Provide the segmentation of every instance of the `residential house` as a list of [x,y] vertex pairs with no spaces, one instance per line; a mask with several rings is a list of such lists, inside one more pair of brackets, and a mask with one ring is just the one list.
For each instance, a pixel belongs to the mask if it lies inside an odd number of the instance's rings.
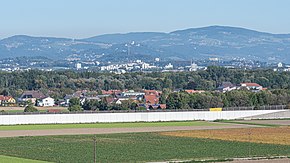
[[108,96],[109,97],[104,97],[100,99],[108,104],[111,104],[115,102],[117,100],[115,98]]
[[147,109],[147,110],[154,109],[154,110],[158,109],[162,109],[162,110],[166,109],[166,104],[156,104],[152,105],[146,104],[139,104],[139,107],[143,107]]
[[107,91],[105,90],[100,91],[102,92],[102,95],[115,95],[120,94],[123,92],[120,90],[109,90]]
[[85,100],[88,101],[94,100],[98,101],[102,100],[97,96],[94,96],[90,97],[85,97]]
[[142,91],[146,94],[144,95],[154,95],[159,96],[163,93],[155,90],[144,90]]
[[159,96],[153,94],[151,95],[144,95],[144,98],[145,104],[152,105],[159,104]]
[[237,86],[236,86],[230,82],[222,82],[222,83],[216,90],[224,93],[230,91],[238,89],[237,88]]
[[49,97],[44,97],[44,98],[37,100],[37,106],[46,107],[51,107],[55,105],[55,100],[53,98]]
[[19,102],[26,102],[31,101],[32,103],[36,103],[37,99],[42,99],[46,97],[42,92],[38,91],[24,91],[22,95],[18,99]]
[[144,100],[145,107],[148,109],[152,108],[155,109],[160,108],[164,107],[163,103],[162,105],[163,106],[161,107],[161,104],[159,104],[159,99],[161,94],[162,93],[155,90],[144,90],[145,94],[143,97],[144,97],[143,102]]
[[116,98],[114,98],[114,102],[117,104],[122,104],[122,101],[128,101],[132,102],[139,103],[140,100],[141,102],[142,98],[139,97],[141,96],[128,96],[130,97],[126,96],[116,96]]
[[6,96],[0,95],[0,102],[1,106],[15,106],[16,104],[16,100],[11,96]]
[[82,91],[76,91],[75,93],[66,95],[64,98],[65,102],[65,106],[68,106],[69,104],[70,99],[75,98],[79,98],[81,102],[84,102],[84,100],[83,100],[85,96],[85,93],[88,91],[84,90]]
[[136,92],[133,90],[128,90],[130,91],[123,92],[122,91],[121,96],[125,97],[136,96],[142,96],[146,94],[143,92]]
[[199,93],[204,93],[206,91],[202,90],[183,90],[186,92],[190,94]]
[[263,90],[263,87],[260,85],[256,83],[240,83],[240,85],[239,89],[245,88],[253,92],[257,92]]
[[118,99],[115,101],[115,104],[120,105],[122,104],[122,100]]

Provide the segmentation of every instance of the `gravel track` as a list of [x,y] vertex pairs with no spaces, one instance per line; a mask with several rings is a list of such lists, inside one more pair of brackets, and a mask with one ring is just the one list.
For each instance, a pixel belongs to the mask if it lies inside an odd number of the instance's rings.
[[59,129],[37,130],[8,130],[0,131],[0,137],[10,137],[29,136],[39,136],[60,135],[74,135],[95,134],[108,134],[119,133],[150,132],[155,132],[172,131],[193,130],[198,130],[217,129],[238,128],[245,128],[254,127],[253,125],[235,124],[224,124],[226,125],[214,126],[179,126],[169,127],[171,126],[165,127],[149,127],[127,128],[89,128],[67,129]]

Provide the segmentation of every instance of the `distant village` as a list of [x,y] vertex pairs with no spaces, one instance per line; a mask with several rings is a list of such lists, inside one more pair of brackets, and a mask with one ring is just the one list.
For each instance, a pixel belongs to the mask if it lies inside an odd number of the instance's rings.
[[[72,94],[68,94],[62,99],[55,99],[46,95],[39,91],[24,91],[20,97],[16,98],[16,97],[0,95],[0,103],[2,107],[25,106],[29,102],[36,106],[43,107],[53,107],[55,106],[68,107],[72,98],[78,98],[82,106],[86,101],[94,100],[99,101],[104,101],[108,104],[118,105],[122,105],[123,102],[128,102],[128,101],[136,103],[140,107],[146,108],[147,110],[154,109],[166,109],[166,104],[160,102],[160,98],[162,94],[162,91],[156,90],[143,90],[139,91],[129,90],[112,90],[90,91],[85,90],[77,91]],[[262,91],[267,89],[256,83],[242,83],[235,85],[230,82],[223,82],[215,91],[224,93],[235,90],[246,90],[254,92]],[[199,93],[203,93],[207,91],[201,90],[175,90],[175,92],[179,92],[183,91],[190,94]]]

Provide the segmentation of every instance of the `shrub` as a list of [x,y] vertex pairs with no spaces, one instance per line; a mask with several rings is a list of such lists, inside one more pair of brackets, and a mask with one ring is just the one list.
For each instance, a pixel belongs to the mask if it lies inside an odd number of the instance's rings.
[[37,112],[38,111],[34,106],[30,105],[29,105],[25,107],[24,112]]
[[71,111],[82,111],[82,107],[79,105],[71,105],[73,106],[69,106],[68,110]]

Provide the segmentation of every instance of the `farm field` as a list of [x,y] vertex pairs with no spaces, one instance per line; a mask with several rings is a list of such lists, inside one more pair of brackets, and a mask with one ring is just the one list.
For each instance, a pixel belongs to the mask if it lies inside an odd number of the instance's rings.
[[26,159],[14,157],[12,157],[0,155],[0,162],[3,163],[49,163],[45,161],[40,161],[36,160]]
[[239,124],[254,125],[258,126],[271,127],[286,126],[290,126],[290,119],[278,119],[274,120],[221,120],[217,122],[219,122],[235,124]]
[[226,124],[215,123],[203,121],[186,121],[184,122],[146,122],[140,123],[142,122],[130,123],[101,123],[81,124],[53,124],[33,125],[18,125],[4,126],[0,126],[0,131],[7,130],[37,130],[58,129],[66,129],[87,128],[124,128],[145,127],[155,127],[182,126],[215,126],[228,125]]
[[[96,148],[97,162],[135,162],[158,161],[181,160],[217,159],[232,158],[237,158],[253,156],[290,156],[290,145],[285,145],[254,143],[233,141],[215,140],[211,139],[186,137],[173,136],[169,136],[159,133],[127,133],[125,134],[116,134],[96,135]],[[74,136],[53,136],[31,137],[0,138],[0,151],[2,155],[5,155],[19,157],[36,160],[41,160],[53,162],[65,162],[69,163],[78,162],[93,162],[93,135],[78,135]],[[249,153],[249,148],[251,149]]]
[[290,127],[275,127],[271,128],[251,128],[235,129],[231,129],[209,130],[202,130],[174,132],[165,132],[161,133],[162,135],[171,136],[182,137],[203,138],[216,139],[221,140],[232,141],[249,142],[258,143],[275,144],[286,145],[290,145]]
[[242,123],[246,124],[267,125],[272,126],[270,125],[276,126],[274,125],[279,126],[290,126],[290,119],[283,119],[281,120],[252,120],[236,121],[231,121],[234,123],[239,123],[243,124]]

